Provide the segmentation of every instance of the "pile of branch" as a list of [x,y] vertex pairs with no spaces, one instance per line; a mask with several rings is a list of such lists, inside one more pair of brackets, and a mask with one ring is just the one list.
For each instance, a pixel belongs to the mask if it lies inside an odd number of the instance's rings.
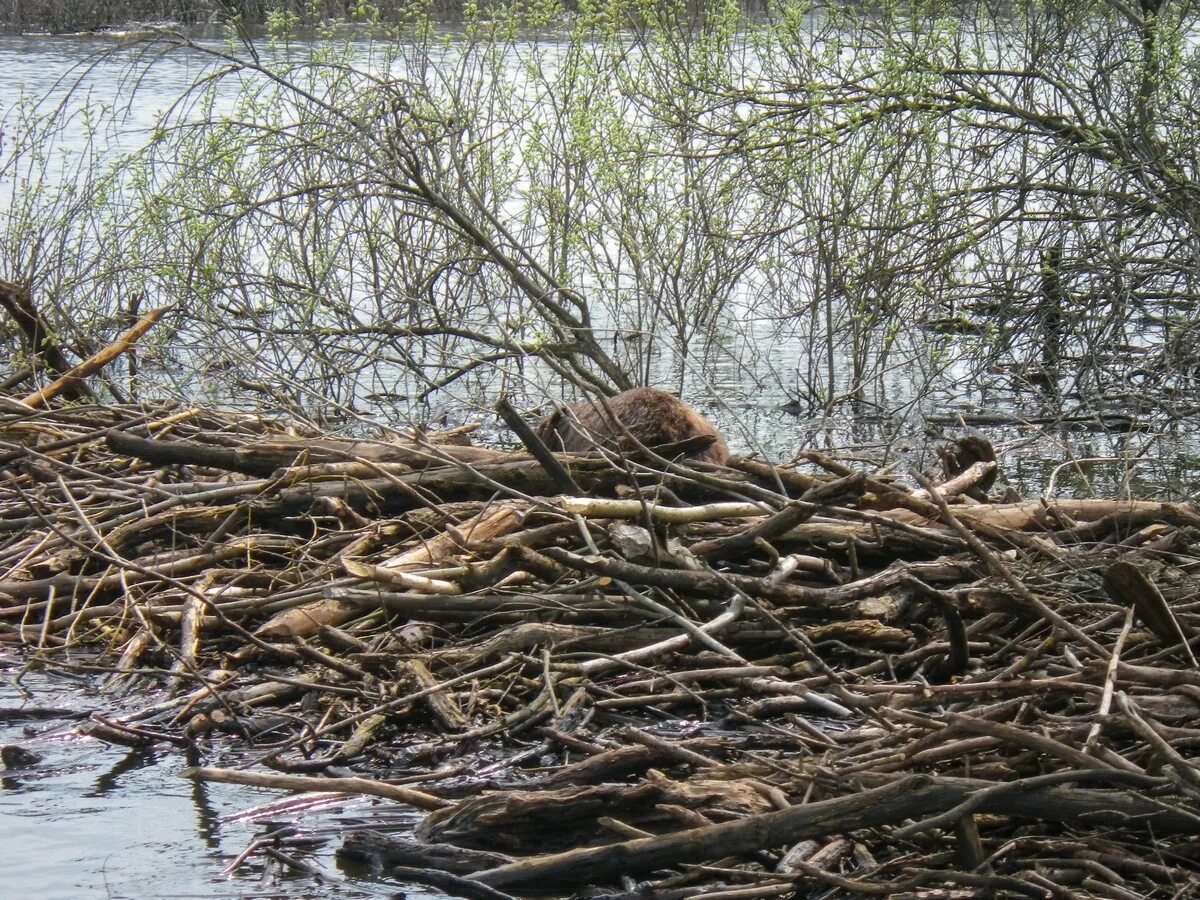
[[[515,454],[463,445],[463,430],[374,443],[299,432],[269,418],[162,405],[38,409],[0,401],[0,643],[37,648],[41,664],[77,667],[84,647],[131,709],[119,719],[93,717],[88,732],[112,743],[237,748],[253,766],[188,771],[195,778],[371,795],[428,812],[415,834],[386,823],[345,834],[340,852],[465,897],[581,891],[604,897],[943,896],[1192,896],[1198,885],[1200,669],[1192,652],[1200,620],[1194,548],[1200,517],[1187,506],[1146,501],[986,502],[994,461],[969,459],[943,484],[911,488],[832,458],[808,453],[803,470],[734,458],[729,468],[674,463],[664,449],[636,457]],[[170,686],[167,700],[134,690],[151,682]]]

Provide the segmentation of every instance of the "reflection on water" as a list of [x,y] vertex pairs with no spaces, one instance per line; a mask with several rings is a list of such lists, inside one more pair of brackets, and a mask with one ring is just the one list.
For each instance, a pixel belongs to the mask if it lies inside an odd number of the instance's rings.
[[[182,752],[114,747],[76,733],[67,717],[76,709],[105,711],[111,703],[88,682],[63,675],[26,674],[14,687],[18,664],[0,654],[0,746],[17,745],[41,757],[34,765],[0,772],[0,847],[4,847],[4,896],[53,900],[57,898],[287,897],[354,898],[393,897],[401,885],[380,882],[364,870],[342,870],[333,855],[345,817],[371,817],[379,802],[355,799],[272,817],[301,825],[302,844],[287,851],[324,874],[325,882],[277,870],[255,856],[228,878],[220,872],[256,838],[269,829],[261,816],[238,815],[288,796],[275,791],[190,781],[178,775],[187,764],[222,764],[219,760],[190,757]],[[444,897],[428,888],[403,888],[408,898]]]

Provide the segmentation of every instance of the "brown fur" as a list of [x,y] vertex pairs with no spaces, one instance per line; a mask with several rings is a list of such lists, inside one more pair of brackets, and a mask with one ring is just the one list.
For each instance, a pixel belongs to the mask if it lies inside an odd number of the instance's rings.
[[597,445],[620,452],[633,452],[637,445],[622,432],[623,425],[642,446],[651,448],[711,434],[715,441],[705,449],[688,455],[694,459],[723,464],[729,459],[728,447],[716,429],[697,412],[673,395],[657,389],[644,387],[629,390],[607,399],[607,405],[620,424],[615,423],[599,401],[586,401],[555,411],[537,426],[537,433],[552,451],[585,452]]
[[[976,462],[997,462],[997,457],[993,444],[982,434],[973,430],[953,443],[940,446],[936,451],[942,462],[944,472],[948,479],[963,473]],[[987,494],[996,481],[997,473],[994,469],[975,486],[965,493],[974,499],[986,502]]]

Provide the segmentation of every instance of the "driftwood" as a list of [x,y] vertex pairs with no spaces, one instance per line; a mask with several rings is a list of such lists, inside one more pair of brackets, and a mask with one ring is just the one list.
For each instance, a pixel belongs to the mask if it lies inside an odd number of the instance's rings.
[[429,794],[373,780],[360,778],[314,778],[280,775],[265,775],[226,769],[198,768],[186,768],[180,775],[194,780],[249,785],[297,791],[327,791],[360,794],[378,797],[428,810],[436,810],[448,805],[446,801]]
[[[1049,505],[1034,501],[1004,504],[965,506],[956,508],[956,515],[967,523],[981,523],[1016,530],[1059,530],[1062,518],[1091,523],[1106,520],[1125,527],[1139,527],[1147,523],[1164,522],[1177,525],[1200,525],[1200,516],[1182,504],[1130,500],[1059,500]],[[929,523],[931,518],[903,510],[890,511],[889,516],[901,522]]]
[[384,866],[413,866],[430,868],[461,875],[467,875],[483,869],[499,866],[511,862],[512,858],[499,853],[469,849],[446,844],[431,844],[421,841],[392,837],[374,832],[367,831],[348,834],[339,853],[347,858],[375,863]]

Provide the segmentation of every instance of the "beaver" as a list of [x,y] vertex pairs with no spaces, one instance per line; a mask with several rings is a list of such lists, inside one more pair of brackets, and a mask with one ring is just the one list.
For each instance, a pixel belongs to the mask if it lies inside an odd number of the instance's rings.
[[[985,435],[974,429],[970,429],[965,435],[959,438],[953,443],[937,447],[936,452],[940,459],[947,479],[960,475],[976,462],[997,462],[997,456],[993,445]],[[985,503],[988,498],[987,493],[995,483],[998,471],[994,469],[965,493],[972,498]]]
[[536,432],[552,451],[585,452],[598,445],[619,452],[633,452],[638,446],[624,434],[621,425],[644,447],[651,448],[709,435],[714,441],[705,448],[686,454],[691,459],[723,464],[729,460],[728,446],[718,431],[695,410],[673,395],[654,388],[642,387],[628,390],[606,400],[616,423],[599,401],[586,401],[556,410],[538,425]]

